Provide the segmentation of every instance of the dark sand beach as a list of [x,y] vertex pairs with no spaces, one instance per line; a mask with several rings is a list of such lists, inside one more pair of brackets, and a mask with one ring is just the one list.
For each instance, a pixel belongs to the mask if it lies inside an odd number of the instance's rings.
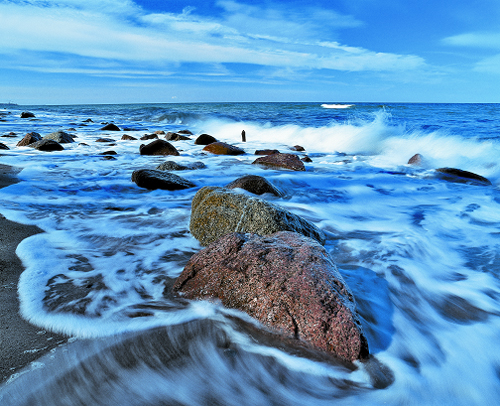
[[[15,253],[17,245],[24,239],[32,235],[43,232],[38,227],[19,224],[8,220],[0,214],[0,383],[6,381],[9,377],[54,348],[67,341],[67,337],[59,334],[55,334],[33,325],[22,318],[19,312],[19,303],[17,288],[19,277],[24,269],[22,263]],[[0,188],[10,185],[19,181],[16,176],[19,170],[5,165],[0,165]]]

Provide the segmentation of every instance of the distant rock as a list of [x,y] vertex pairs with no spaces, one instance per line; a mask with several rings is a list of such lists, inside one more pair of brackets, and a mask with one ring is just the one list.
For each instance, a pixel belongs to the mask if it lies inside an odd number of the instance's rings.
[[195,141],[196,146],[197,145],[208,145],[212,143],[217,142],[217,139],[216,139],[212,136],[208,134],[201,134],[200,137],[199,135]]
[[29,144],[28,146],[35,149],[46,152],[59,151],[65,150],[64,149],[64,147],[56,141],[48,139],[43,139],[40,141],[38,141],[34,143]]
[[10,150],[10,148],[6,145],[2,143],[0,143],[0,150]]
[[299,156],[292,154],[281,153],[277,154],[268,155],[257,159],[251,164],[259,165],[274,169],[286,169],[296,171],[305,171],[305,167],[303,162],[297,157]]
[[100,138],[96,140],[95,141],[95,142],[106,143],[114,142],[115,141],[114,139],[106,138]]
[[313,224],[299,216],[294,214],[279,206],[259,198],[236,192],[227,188],[213,187],[204,187],[197,192],[192,201],[191,208],[190,230],[193,236],[199,240],[202,245],[207,245],[224,235],[231,232],[249,232],[261,235],[266,235],[281,231],[294,231],[313,238],[323,244],[325,243],[325,234]]
[[294,151],[301,152],[305,151],[305,148],[299,145],[297,145],[290,148],[290,149]]
[[168,141],[175,141],[190,140],[190,138],[186,136],[179,133],[169,132],[163,137]]
[[209,152],[213,154],[220,155],[240,155],[245,154],[244,150],[238,147],[222,142],[215,142],[203,147],[203,151]]
[[266,193],[270,193],[278,197],[284,196],[284,193],[264,178],[260,176],[254,175],[247,175],[237,179],[226,185],[226,188],[231,189],[240,188],[257,195],[261,195]]
[[193,135],[193,134],[190,130],[184,129],[185,130],[181,130],[177,131],[178,134],[189,135]]
[[27,112],[29,111],[25,112],[22,112],[20,117],[23,118],[35,118],[35,114],[31,112]]
[[408,162],[409,165],[421,166],[423,163],[423,159],[422,155],[417,153],[410,158]]
[[314,240],[293,232],[278,232],[264,237],[254,234],[232,233],[226,235],[191,257],[183,271],[172,286],[175,293],[187,299],[211,299],[220,300],[224,306],[246,312],[272,330],[303,345],[350,362],[367,359],[369,354],[367,341],[356,312],[356,306],[353,296],[326,250]]
[[205,163],[199,162],[191,163],[187,165],[182,165],[177,163],[173,161],[167,161],[162,163],[156,167],[157,170],[168,171],[174,171],[191,170],[202,169],[206,167]]
[[110,123],[99,129],[102,131],[121,131],[119,127],[112,123]]
[[149,144],[140,146],[140,155],[168,155],[179,156],[179,153],[175,147],[168,142],[164,140],[159,139],[154,141]]
[[108,150],[110,151],[106,151],[99,154],[101,155],[118,155],[116,151],[112,150]]
[[304,162],[309,163],[313,162],[311,158],[308,156],[303,156],[305,157],[301,158],[301,161]]
[[22,140],[17,143],[17,146],[20,147],[25,146],[29,146],[29,145],[42,140],[42,138],[40,134],[35,132],[31,132],[26,134]]
[[256,150],[254,154],[255,155],[270,155],[280,153],[280,151],[275,149],[271,150],[272,149],[267,149],[263,150]]
[[124,134],[121,139],[122,140],[136,140],[138,139],[134,137],[126,134]]
[[58,131],[50,134],[42,138],[46,139],[53,140],[61,144],[66,143],[71,143],[75,142],[73,136],[63,131]]
[[89,118],[89,119],[84,120],[83,122],[88,123],[93,123],[93,120]]
[[188,180],[174,174],[168,172],[155,170],[141,169],[133,172],[132,177],[132,181],[136,183],[140,187],[152,190],[160,189],[165,190],[181,190],[197,186]]
[[146,140],[157,139],[159,138],[157,134],[145,134],[144,136],[140,137],[140,140]]
[[440,168],[436,170],[438,178],[446,181],[458,183],[463,183],[475,185],[486,186],[491,185],[491,183],[488,179],[474,173],[453,168]]

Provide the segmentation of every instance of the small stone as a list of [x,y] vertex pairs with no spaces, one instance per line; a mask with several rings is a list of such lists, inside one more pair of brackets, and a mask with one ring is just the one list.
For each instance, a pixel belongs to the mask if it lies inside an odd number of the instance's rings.
[[144,136],[140,137],[140,140],[145,140],[158,139],[158,135],[154,134],[145,134]]
[[164,140],[159,139],[154,141],[149,144],[140,146],[140,155],[169,155],[178,156],[179,153],[175,147],[168,142]]
[[278,153],[280,154],[276,154],[268,155],[257,159],[251,164],[261,165],[269,168],[276,169],[286,169],[296,171],[305,171],[305,167],[303,162],[296,155],[292,154]]
[[124,134],[121,139],[122,140],[136,140],[138,139],[134,137],[126,134]]
[[195,140],[195,144],[198,145],[208,145],[212,143],[217,142],[217,139],[216,139],[212,136],[208,134],[202,134]]
[[257,195],[261,195],[266,193],[270,193],[278,197],[284,196],[284,193],[277,188],[264,178],[260,176],[254,175],[247,175],[237,179],[226,185],[226,188],[231,189],[240,188]]
[[110,123],[99,129],[102,131],[121,131],[119,127],[112,123]]

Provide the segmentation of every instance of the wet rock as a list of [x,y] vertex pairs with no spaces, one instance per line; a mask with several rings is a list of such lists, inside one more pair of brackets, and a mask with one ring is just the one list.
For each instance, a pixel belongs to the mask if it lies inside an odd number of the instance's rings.
[[297,155],[291,154],[279,153],[275,154],[269,155],[256,159],[252,164],[262,165],[263,166],[274,169],[286,169],[296,171],[305,171],[305,167],[303,162],[299,159]]
[[464,183],[476,185],[491,185],[491,182],[487,179],[481,176],[474,173],[453,168],[440,168],[436,170],[438,178],[446,181],[458,183]]
[[9,138],[13,138],[17,136],[17,134],[13,132],[11,132],[8,134],[2,135],[2,137]]
[[136,140],[138,139],[134,137],[126,134],[124,134],[121,139],[122,140]]
[[101,155],[118,155],[116,151],[112,150],[108,151],[106,151],[99,154]]
[[201,134],[200,137],[199,135],[195,141],[196,146],[197,145],[208,145],[212,143],[217,142],[217,139],[216,139],[212,136],[208,134]]
[[155,131],[154,134],[159,135],[165,135],[165,132],[162,130],[157,130],[159,131]]
[[241,155],[245,153],[245,151],[238,147],[222,142],[214,142],[204,147],[203,150],[217,155]]
[[231,232],[248,232],[260,235],[266,235],[281,231],[294,231],[315,239],[321,243],[325,244],[325,234],[313,224],[299,216],[294,214],[279,206],[259,198],[236,192],[226,188],[214,187],[203,187],[196,194],[192,201],[191,209],[190,230],[193,236],[199,240],[202,245],[207,245],[224,235]]
[[22,112],[20,117],[23,118],[34,118],[35,116],[35,114],[31,112]]
[[168,172],[155,170],[142,169],[133,172],[132,177],[132,181],[136,183],[140,187],[152,190],[160,189],[165,190],[181,190],[197,186],[188,180],[174,174]]
[[114,139],[106,138],[100,138],[94,141],[96,142],[105,143],[114,142]]
[[108,123],[110,124],[107,124],[99,130],[106,131],[121,131],[119,127],[112,123]]
[[145,134],[144,136],[140,137],[140,140],[144,140],[157,139],[159,138],[158,135],[154,134]]
[[193,135],[193,134],[190,130],[184,129],[185,130],[181,130],[177,131],[178,134],[189,135]]
[[305,151],[305,148],[299,145],[297,145],[290,148],[293,151],[301,152]]
[[300,234],[289,232],[280,232],[264,237],[254,234],[232,233],[226,235],[193,256],[189,261],[174,285],[173,290],[184,298],[193,299],[218,299],[226,307],[242,310],[272,330],[288,338],[293,338],[301,344],[336,356],[347,361],[366,359],[369,355],[367,342],[357,315],[355,301],[328,253],[315,241]]
[[59,131],[52,133],[42,138],[46,139],[53,140],[61,144],[66,143],[71,143],[75,142],[74,140],[74,136],[63,131]]
[[93,120],[89,118],[89,119],[84,120],[83,122],[88,123],[93,123]]
[[199,162],[191,163],[187,165],[182,165],[177,163],[173,161],[166,161],[156,167],[157,170],[168,171],[192,170],[198,169],[202,169],[206,167],[205,163]]
[[0,150],[9,150],[10,148],[6,145],[2,143],[0,143]]
[[190,138],[184,135],[177,133],[172,132],[168,132],[165,136],[164,138],[168,141],[175,141],[190,140]]
[[179,153],[175,147],[168,142],[164,140],[158,139],[146,145],[140,145],[140,155],[168,155],[179,156]]
[[38,150],[47,152],[56,151],[60,151],[64,150],[64,147],[56,141],[48,139],[41,139],[43,140],[27,145],[30,147]]
[[35,132],[31,132],[26,134],[22,140],[17,143],[18,148],[19,147],[23,146],[27,146],[31,144],[42,140],[42,139],[41,135]]
[[417,153],[417,154],[414,155],[409,159],[408,164],[411,165],[421,166],[423,163],[423,159],[422,155]]
[[275,149],[271,150],[270,149],[267,149],[263,150],[256,150],[254,154],[255,155],[268,155],[280,153],[280,151]]
[[313,162],[311,158],[308,156],[303,156],[305,157],[301,158],[301,161],[308,163],[309,163]]
[[240,188],[257,195],[261,195],[266,193],[270,193],[278,197],[284,196],[284,193],[264,178],[260,176],[254,175],[247,175],[237,179],[226,185],[226,188],[231,189]]

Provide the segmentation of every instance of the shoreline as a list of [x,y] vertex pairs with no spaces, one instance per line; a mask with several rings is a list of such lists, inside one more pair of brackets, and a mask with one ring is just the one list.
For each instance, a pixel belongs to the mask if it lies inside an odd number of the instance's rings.
[[[43,232],[40,228],[13,222],[8,220],[0,214],[0,361],[0,384],[5,383],[11,376],[49,352],[67,341],[69,337],[63,335],[50,332],[31,324],[21,317],[19,310],[19,300],[17,290],[19,278],[24,269],[21,261],[17,256],[15,251],[19,243],[27,237]],[[20,181],[16,176],[20,169],[0,164],[0,189]]]

